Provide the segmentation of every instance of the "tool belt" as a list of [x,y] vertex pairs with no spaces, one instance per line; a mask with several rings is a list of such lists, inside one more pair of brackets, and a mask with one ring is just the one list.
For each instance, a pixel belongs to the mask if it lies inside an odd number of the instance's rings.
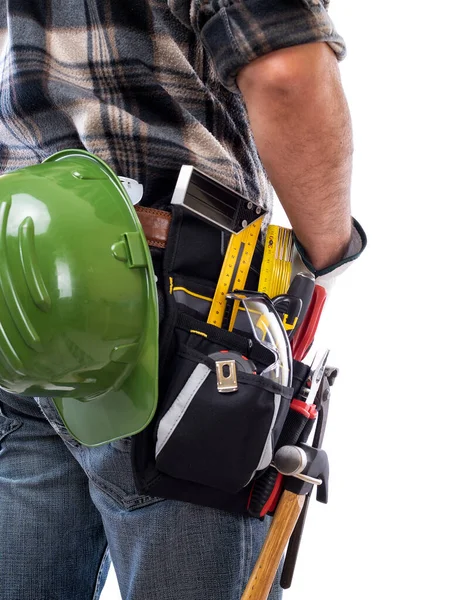
[[[292,387],[284,386],[252,372],[236,371],[237,389],[232,395],[219,392],[215,358],[221,352],[242,356],[256,366],[258,373],[270,364],[273,356],[261,345],[252,343],[246,336],[207,324],[207,316],[218,280],[229,235],[175,205],[170,205],[170,211],[136,207],[149,244],[157,276],[160,307],[160,379],[158,409],[155,417],[146,429],[132,438],[132,459],[135,482],[138,492],[142,494],[180,500],[261,518],[274,510],[282,487],[282,478],[271,465],[275,450],[284,444],[294,444],[307,440],[317,413],[311,414],[296,397],[306,382],[310,367],[294,360]],[[257,291],[264,246],[258,241],[245,288]],[[331,373],[326,373],[320,394],[332,383]]]

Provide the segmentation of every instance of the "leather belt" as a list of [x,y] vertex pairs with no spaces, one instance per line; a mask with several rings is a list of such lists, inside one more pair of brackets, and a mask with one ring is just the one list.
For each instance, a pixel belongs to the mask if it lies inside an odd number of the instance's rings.
[[161,210],[137,205],[134,207],[140,221],[149,246],[165,249],[171,220],[171,213]]

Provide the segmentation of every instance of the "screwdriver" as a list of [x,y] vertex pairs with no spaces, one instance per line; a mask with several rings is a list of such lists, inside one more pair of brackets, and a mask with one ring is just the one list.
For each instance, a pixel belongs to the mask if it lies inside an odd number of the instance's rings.
[[273,300],[276,309],[279,314],[288,333],[289,340],[292,338],[304,319],[311,301],[315,285],[315,279],[312,273],[298,272],[294,277],[286,294],[276,296]]
[[310,272],[299,272],[293,278],[286,294],[302,300],[302,306],[297,320],[296,327],[300,326],[305,316],[311,301],[315,285],[315,276]]

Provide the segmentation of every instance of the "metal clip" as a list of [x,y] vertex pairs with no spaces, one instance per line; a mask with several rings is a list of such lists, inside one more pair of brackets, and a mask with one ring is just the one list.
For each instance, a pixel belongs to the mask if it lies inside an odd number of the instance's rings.
[[317,352],[313,360],[305,387],[301,391],[301,396],[303,400],[307,401],[308,404],[313,404],[325,372],[328,356],[330,351],[327,349],[321,353]]
[[237,377],[236,360],[225,360],[223,361],[216,361],[217,390],[221,393],[227,393],[236,391],[238,388]]

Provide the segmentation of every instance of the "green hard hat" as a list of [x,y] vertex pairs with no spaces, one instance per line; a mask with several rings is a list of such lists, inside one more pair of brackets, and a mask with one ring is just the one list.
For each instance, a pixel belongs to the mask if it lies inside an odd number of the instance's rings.
[[82,444],[94,446],[138,433],[151,421],[156,409],[158,386],[158,310],[155,278],[146,239],[130,199],[117,176],[102,160],[82,150],[67,150],[53,155],[41,164],[0,175],[0,387],[19,396],[51,396],[68,431]]

